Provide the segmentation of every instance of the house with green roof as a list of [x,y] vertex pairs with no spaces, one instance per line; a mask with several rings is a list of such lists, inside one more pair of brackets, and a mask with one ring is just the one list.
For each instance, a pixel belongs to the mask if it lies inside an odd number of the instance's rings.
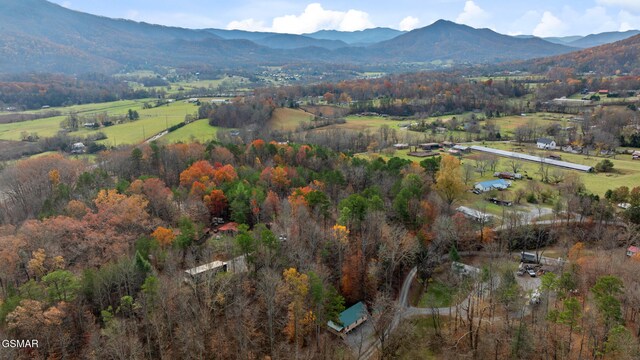
[[363,302],[359,302],[340,313],[339,318],[339,324],[332,321],[328,321],[327,326],[332,330],[336,332],[342,336],[347,333],[354,329],[361,324],[365,322],[368,318],[368,311],[366,306]]

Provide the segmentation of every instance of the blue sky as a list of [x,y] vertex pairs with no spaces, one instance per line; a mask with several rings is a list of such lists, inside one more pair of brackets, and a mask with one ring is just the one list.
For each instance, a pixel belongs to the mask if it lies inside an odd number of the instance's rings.
[[331,29],[351,31],[380,26],[406,30],[428,25],[439,19],[445,19],[477,27],[486,27],[505,34],[533,34],[539,36],[554,36],[583,35],[608,31],[623,31],[631,29],[640,29],[640,0],[536,0],[532,1],[512,0],[355,0],[348,1],[326,0],[297,1],[285,0],[268,1],[250,0],[221,1],[217,0],[188,0],[180,2],[173,0],[49,0],[71,9],[116,18],[123,18],[151,23],[191,28],[234,28],[253,31],[269,31],[295,33],[305,33],[325,29]]

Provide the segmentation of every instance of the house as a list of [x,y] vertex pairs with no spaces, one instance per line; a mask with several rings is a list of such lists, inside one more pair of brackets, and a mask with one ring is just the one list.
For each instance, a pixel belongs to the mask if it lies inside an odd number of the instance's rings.
[[609,90],[605,89],[600,89],[598,92],[598,94],[608,95],[609,94]]
[[640,160],[640,151],[634,151],[632,154],[632,159],[635,160]]
[[238,224],[234,222],[229,222],[219,227],[217,230],[218,231],[225,234],[230,235],[235,235],[238,231]]
[[454,144],[456,143],[454,143],[450,141],[444,141],[441,143],[442,147],[446,147],[450,148],[456,145]]
[[396,150],[404,150],[409,148],[409,144],[405,143],[398,143],[393,145]]
[[481,192],[486,192],[494,189],[499,190],[504,190],[511,186],[511,182],[504,179],[498,179],[496,180],[492,180],[481,182],[475,184],[474,189]]
[[328,321],[327,324],[328,327],[340,336],[343,337],[348,333],[363,323],[368,319],[368,313],[366,305],[362,302],[359,302],[340,313],[339,318],[339,324],[335,323],[332,321]]
[[633,256],[638,255],[636,254],[640,253],[640,248],[639,248],[635,246],[629,246],[626,252],[626,255],[630,257]]
[[549,149],[553,150],[556,149],[556,143],[554,140],[546,138],[539,138],[536,144],[539,149]]

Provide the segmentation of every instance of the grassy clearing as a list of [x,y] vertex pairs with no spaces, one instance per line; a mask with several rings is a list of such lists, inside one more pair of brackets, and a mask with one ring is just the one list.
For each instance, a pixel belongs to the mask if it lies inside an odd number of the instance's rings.
[[56,109],[64,112],[65,115],[16,123],[0,124],[0,140],[21,140],[21,132],[36,133],[41,137],[50,137],[55,135],[61,130],[60,123],[66,118],[68,113],[74,111],[83,116],[105,112],[111,116],[125,115],[129,109],[138,111],[140,119],[136,121],[111,126],[94,130],[83,128],[69,134],[73,136],[79,136],[84,137],[96,132],[104,132],[108,138],[100,142],[106,145],[133,144],[141,142],[171,126],[184,121],[185,115],[197,112],[197,105],[182,102],[177,102],[151,109],[142,109],[144,99],[134,101],[121,101],[109,103],[80,105]]
[[[589,191],[602,197],[607,190],[623,186],[635,187],[634,186],[640,185],[640,161],[636,160],[632,160],[630,155],[617,155],[616,158],[609,158],[614,164],[615,173],[594,173],[576,172],[580,177]],[[542,156],[553,153],[561,156],[563,161],[592,166],[594,166],[605,158],[602,157],[588,156],[580,154],[574,154],[557,151],[547,151],[541,152],[535,148],[534,144],[527,144],[523,147],[526,153],[532,152]],[[522,171],[527,173],[535,179],[538,177],[537,173],[539,169],[539,165],[532,162],[523,162],[524,166]],[[484,145],[494,148],[506,150],[511,150],[515,147],[513,143],[488,143]],[[506,160],[501,160],[501,164],[506,164]]]
[[283,108],[278,108],[274,110],[271,120],[270,119],[269,126],[274,129],[286,131],[294,131],[300,124],[304,122],[313,120],[314,116],[309,113],[299,109]]
[[70,134],[76,134],[80,136],[85,136],[94,131],[100,131],[106,134],[108,139],[100,141],[106,145],[134,144],[139,143],[164,130],[169,127],[184,121],[185,115],[193,113],[197,111],[197,105],[183,102],[175,102],[160,107],[149,109],[139,110],[140,118],[139,120],[96,130],[91,130],[83,129]]
[[182,92],[188,92],[202,88],[218,90],[224,93],[228,89],[235,91],[238,90],[248,90],[249,80],[250,79],[238,76],[226,76],[222,78],[210,80],[186,81],[171,83],[167,86],[144,87],[141,83],[133,86],[135,88],[162,90],[171,95],[178,94]]
[[28,121],[5,124],[0,124],[0,139],[7,140],[21,140],[21,132],[36,133],[41,137],[50,137],[55,135],[61,130],[60,123],[67,117],[69,113],[75,112],[82,116],[88,116],[100,113],[106,113],[111,116],[127,114],[128,109],[136,110],[140,113],[149,112],[149,110],[142,110],[143,103],[150,100],[129,100],[104,103],[76,105],[67,107],[60,107],[43,110],[36,110],[28,112],[30,113],[39,113],[54,110],[59,111],[64,115]]
[[437,279],[433,279],[433,281],[430,280],[425,293],[421,297],[418,303],[417,307],[428,308],[438,308],[449,307],[455,305],[455,302],[460,300],[458,298],[466,296],[469,290],[469,283],[464,280],[459,284],[453,285]]
[[159,139],[159,142],[167,143],[186,142],[191,142],[195,141],[204,142],[215,139],[218,128],[213,126],[210,126],[207,119],[203,119],[191,123],[181,128],[166,135]]
[[426,291],[421,298],[418,304],[418,307],[429,308],[434,308],[449,307],[453,305],[453,299],[456,292],[456,288],[455,287],[441,282],[436,280],[437,281],[430,282]]

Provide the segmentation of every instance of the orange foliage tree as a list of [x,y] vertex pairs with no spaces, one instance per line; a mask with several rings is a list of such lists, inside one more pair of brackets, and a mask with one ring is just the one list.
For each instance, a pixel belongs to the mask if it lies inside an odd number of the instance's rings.
[[228,206],[228,202],[227,198],[222,190],[214,189],[209,194],[204,196],[204,202],[208,209],[211,215],[217,217],[221,216],[226,210]]
[[206,160],[201,160],[194,163],[180,174],[180,185],[187,188],[191,187],[194,182],[198,181],[204,184],[208,184],[214,179],[215,171],[214,167]]
[[163,249],[171,245],[176,237],[172,229],[165,228],[160,225],[151,235],[158,243]]

